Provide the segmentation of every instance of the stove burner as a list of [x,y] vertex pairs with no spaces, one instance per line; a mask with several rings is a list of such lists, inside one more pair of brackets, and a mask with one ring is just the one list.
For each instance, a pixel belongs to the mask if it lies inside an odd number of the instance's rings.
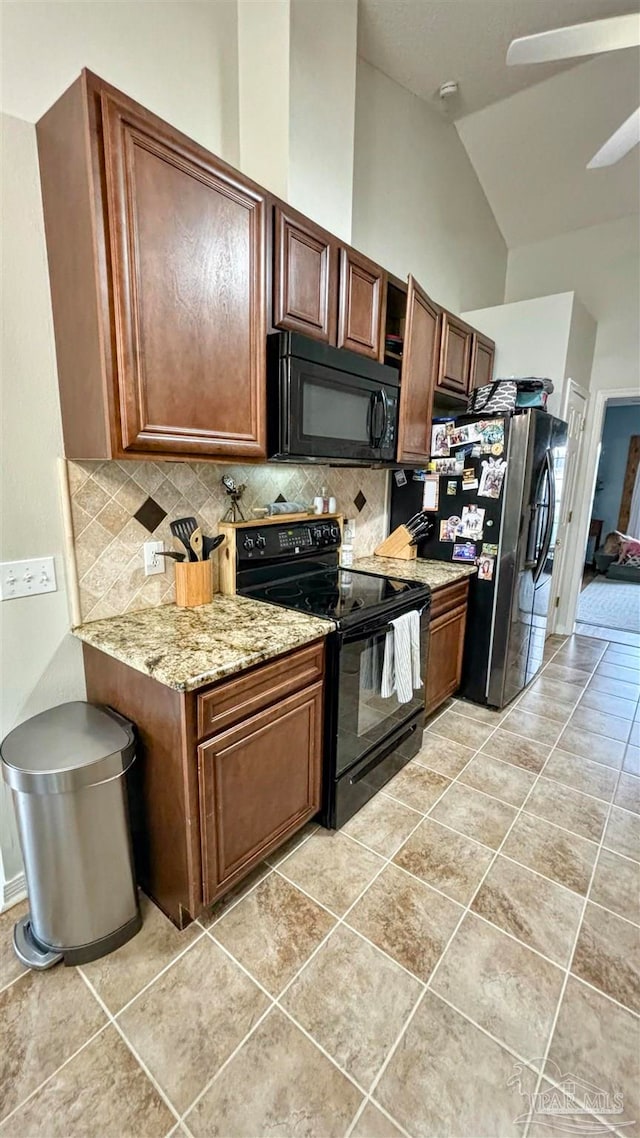
[[280,585],[267,586],[265,590],[265,596],[270,600],[283,603],[296,600],[303,597],[303,589],[298,585],[293,584],[287,585],[278,584]]

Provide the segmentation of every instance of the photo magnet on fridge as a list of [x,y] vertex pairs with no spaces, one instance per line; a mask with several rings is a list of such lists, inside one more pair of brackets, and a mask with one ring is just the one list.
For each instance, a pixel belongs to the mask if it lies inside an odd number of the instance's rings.
[[488,557],[483,555],[478,560],[478,579],[484,581],[491,581],[493,578],[495,561],[495,557]]
[[455,456],[451,456],[447,458],[433,458],[429,463],[429,470],[440,475],[450,474],[451,475],[461,474],[463,469],[463,461]]
[[457,425],[454,423],[447,425],[447,433],[450,448],[474,443],[478,441],[479,435],[475,424],[469,424]]
[[448,457],[450,454],[450,446],[447,431],[449,424],[445,423],[437,423],[432,426],[431,447],[431,457]]
[[425,477],[424,486],[422,508],[425,511],[437,511],[439,502],[439,476],[429,475]]
[[452,516],[448,518],[440,521],[439,536],[439,540],[443,542],[454,542],[456,538],[461,521],[460,516]]
[[456,496],[458,489],[458,485],[457,480],[449,480],[447,483],[446,495],[450,496]]
[[[481,420],[476,425],[482,451],[488,453],[501,454],[504,446],[504,421],[500,419],[496,420]],[[494,447],[499,448],[494,451]]]
[[491,457],[482,461],[482,471],[480,479],[480,484],[478,492],[478,496],[489,497],[497,500],[500,496],[507,465],[506,460]]
[[398,470],[393,473],[397,487],[401,487],[407,484],[407,478],[404,470]]
[[472,466],[471,468],[463,468],[463,483],[462,487],[463,491],[468,491],[479,488],[475,470]]
[[476,558],[476,545],[472,542],[467,542],[461,543],[455,542],[453,546],[452,560],[461,561],[469,563],[475,562]]
[[496,557],[498,552],[498,548],[497,544],[486,542],[484,542],[482,546],[482,557]]
[[463,537],[478,540],[482,538],[485,510],[472,503],[471,505],[463,507],[459,535]]

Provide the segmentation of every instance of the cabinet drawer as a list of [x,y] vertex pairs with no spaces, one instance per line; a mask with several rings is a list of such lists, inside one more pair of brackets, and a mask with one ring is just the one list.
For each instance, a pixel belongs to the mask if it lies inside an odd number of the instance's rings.
[[202,738],[230,727],[286,696],[322,679],[324,670],[324,642],[320,641],[287,656],[281,657],[268,664],[262,664],[238,677],[220,684],[197,697],[197,720],[198,738]]
[[431,625],[442,614],[461,604],[466,604],[468,595],[469,583],[467,578],[453,584],[437,590],[433,592],[430,615]]
[[426,678],[426,717],[430,714],[458,689],[461,680],[467,607],[465,602],[451,609],[442,612],[430,623],[430,639]]

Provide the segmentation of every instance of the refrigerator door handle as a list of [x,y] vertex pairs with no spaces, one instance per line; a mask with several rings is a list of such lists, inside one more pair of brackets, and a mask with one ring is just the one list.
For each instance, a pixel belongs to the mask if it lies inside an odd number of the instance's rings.
[[551,450],[547,449],[545,456],[545,464],[549,487],[548,506],[547,525],[538,560],[534,568],[534,582],[538,581],[543,571],[547,558],[550,546],[555,517],[556,494],[555,489],[555,475]]

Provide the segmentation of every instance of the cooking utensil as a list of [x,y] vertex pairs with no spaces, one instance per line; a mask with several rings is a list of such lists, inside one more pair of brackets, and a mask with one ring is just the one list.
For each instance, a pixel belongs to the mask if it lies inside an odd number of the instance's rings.
[[209,559],[212,553],[221,545],[224,540],[224,534],[220,534],[212,538],[207,536],[203,536],[203,559],[205,560]]
[[417,545],[418,542],[429,536],[433,529],[434,524],[431,519],[427,519],[419,526],[413,530],[411,545]]
[[170,522],[170,529],[175,538],[182,544],[186,551],[188,560],[198,560],[191,548],[190,541],[191,535],[197,527],[197,523],[195,517],[186,517]]
[[179,552],[163,550],[164,551],[157,551],[157,555],[167,557],[175,560],[179,562],[184,562],[186,559],[186,554],[180,553]]
[[203,560],[203,536],[201,527],[197,527],[191,534],[189,540],[191,550],[195,556],[195,560]]

